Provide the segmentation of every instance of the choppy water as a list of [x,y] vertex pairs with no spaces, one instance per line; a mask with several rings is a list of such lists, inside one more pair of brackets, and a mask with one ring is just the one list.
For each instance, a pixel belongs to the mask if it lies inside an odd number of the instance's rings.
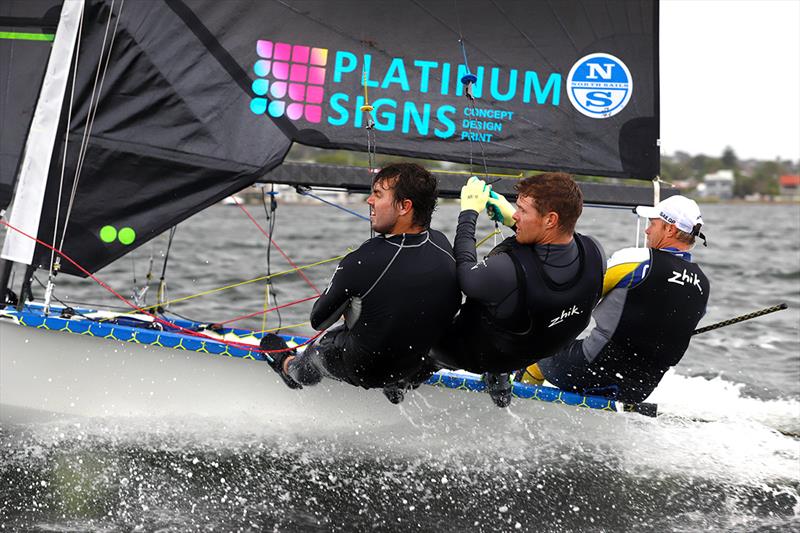
[[[581,412],[552,417],[548,407],[519,405],[477,421],[430,419],[405,406],[414,430],[359,428],[345,434],[302,426],[279,432],[267,424],[233,418],[44,420],[0,425],[0,528],[13,531],[258,531],[262,530],[503,531],[800,531],[800,439],[800,400],[800,207],[784,205],[703,205],[710,248],[697,248],[696,257],[713,283],[706,324],[785,301],[791,309],[696,337],[675,373],[668,375],[653,397],[666,415],[657,419]],[[262,275],[265,267],[264,237],[235,206],[215,206],[179,227],[173,247],[168,276],[171,297],[187,295]],[[368,237],[367,223],[327,206],[280,206],[275,240],[297,264],[306,264],[338,255]],[[203,321],[221,321],[263,308],[263,286],[250,285],[174,305],[172,310]],[[599,238],[608,252],[633,243],[637,220],[628,211],[587,208],[578,228]],[[99,273],[101,278],[128,296],[134,267],[139,282],[144,279],[151,250],[158,255],[163,239],[136,252],[134,260],[123,260]],[[115,302],[90,283],[73,281],[61,277],[56,295],[70,301]],[[274,281],[280,304],[310,295],[309,287],[295,274]],[[453,237],[457,206],[442,205],[433,224]],[[306,321],[310,303],[282,310],[283,325]],[[315,285],[324,286],[336,262],[305,271]],[[273,248],[273,272],[288,266]],[[517,416],[524,409],[536,409],[542,418]],[[240,325],[261,329],[261,319],[251,319]],[[277,316],[268,316],[267,327],[277,327]],[[255,216],[264,218],[260,208],[248,207]]]

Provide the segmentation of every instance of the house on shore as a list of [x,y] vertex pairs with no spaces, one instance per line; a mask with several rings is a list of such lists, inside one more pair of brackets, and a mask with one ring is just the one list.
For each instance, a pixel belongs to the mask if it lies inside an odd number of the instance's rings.
[[731,199],[733,197],[734,181],[734,170],[723,169],[711,174],[705,174],[703,183],[699,184],[697,188],[698,195],[702,198],[715,198],[723,200]]
[[800,175],[783,175],[779,177],[780,195],[782,199],[796,200],[800,200]]

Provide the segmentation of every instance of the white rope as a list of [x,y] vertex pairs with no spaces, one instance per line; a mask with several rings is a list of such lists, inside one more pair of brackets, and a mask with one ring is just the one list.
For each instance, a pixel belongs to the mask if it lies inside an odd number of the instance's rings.
[[[88,141],[100,101],[100,96],[109,64],[115,38],[125,1],[126,0],[122,0],[108,49],[108,53],[105,59],[105,63],[101,67],[99,62],[89,104],[89,110],[79,153],[79,157],[67,212],[65,219],[65,223],[59,248],[63,248],[63,244],[66,236],[66,232],[74,202],[86,153],[88,150]],[[112,1],[109,11],[109,15],[106,26],[99,61],[102,63],[106,48],[106,43],[114,6],[115,0]],[[98,89],[98,78],[100,81]]]
[[[60,213],[60,207],[63,190],[64,177],[66,167],[67,151],[69,140],[69,134],[74,98],[78,62],[80,55],[80,48],[83,24],[84,22],[83,10],[86,3],[82,3],[79,16],[80,23],[79,23],[74,62],[72,83],[67,118],[64,145],[64,152],[60,176],[58,197],[52,242],[55,244],[57,240],[58,228]],[[53,249],[51,253],[48,276],[49,283],[52,282],[55,257],[55,250]]]

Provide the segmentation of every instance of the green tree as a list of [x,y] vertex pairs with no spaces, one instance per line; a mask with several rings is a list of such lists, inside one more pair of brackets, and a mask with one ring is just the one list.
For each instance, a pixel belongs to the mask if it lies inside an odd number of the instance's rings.
[[703,154],[692,157],[690,162],[690,166],[693,171],[693,175],[699,180],[702,181],[705,175],[711,173],[715,172],[723,167],[720,159],[707,156]]
[[737,176],[734,186],[734,194],[737,196],[745,196],[751,194],[757,193],[765,195],[775,195],[779,194],[779,176],[786,172],[786,167],[782,162],[776,161],[762,161],[757,164],[751,176]]
[[739,166],[737,157],[733,149],[729,145],[724,149],[723,154],[721,159],[722,167],[726,169],[738,170]]

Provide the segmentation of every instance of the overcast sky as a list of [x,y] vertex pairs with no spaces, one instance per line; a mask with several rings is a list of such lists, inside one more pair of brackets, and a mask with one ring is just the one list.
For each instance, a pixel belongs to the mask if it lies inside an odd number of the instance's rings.
[[778,156],[784,159],[800,160],[800,0],[660,0],[661,153],[670,154],[677,150],[719,156],[726,146],[732,146],[739,158],[773,159]]

